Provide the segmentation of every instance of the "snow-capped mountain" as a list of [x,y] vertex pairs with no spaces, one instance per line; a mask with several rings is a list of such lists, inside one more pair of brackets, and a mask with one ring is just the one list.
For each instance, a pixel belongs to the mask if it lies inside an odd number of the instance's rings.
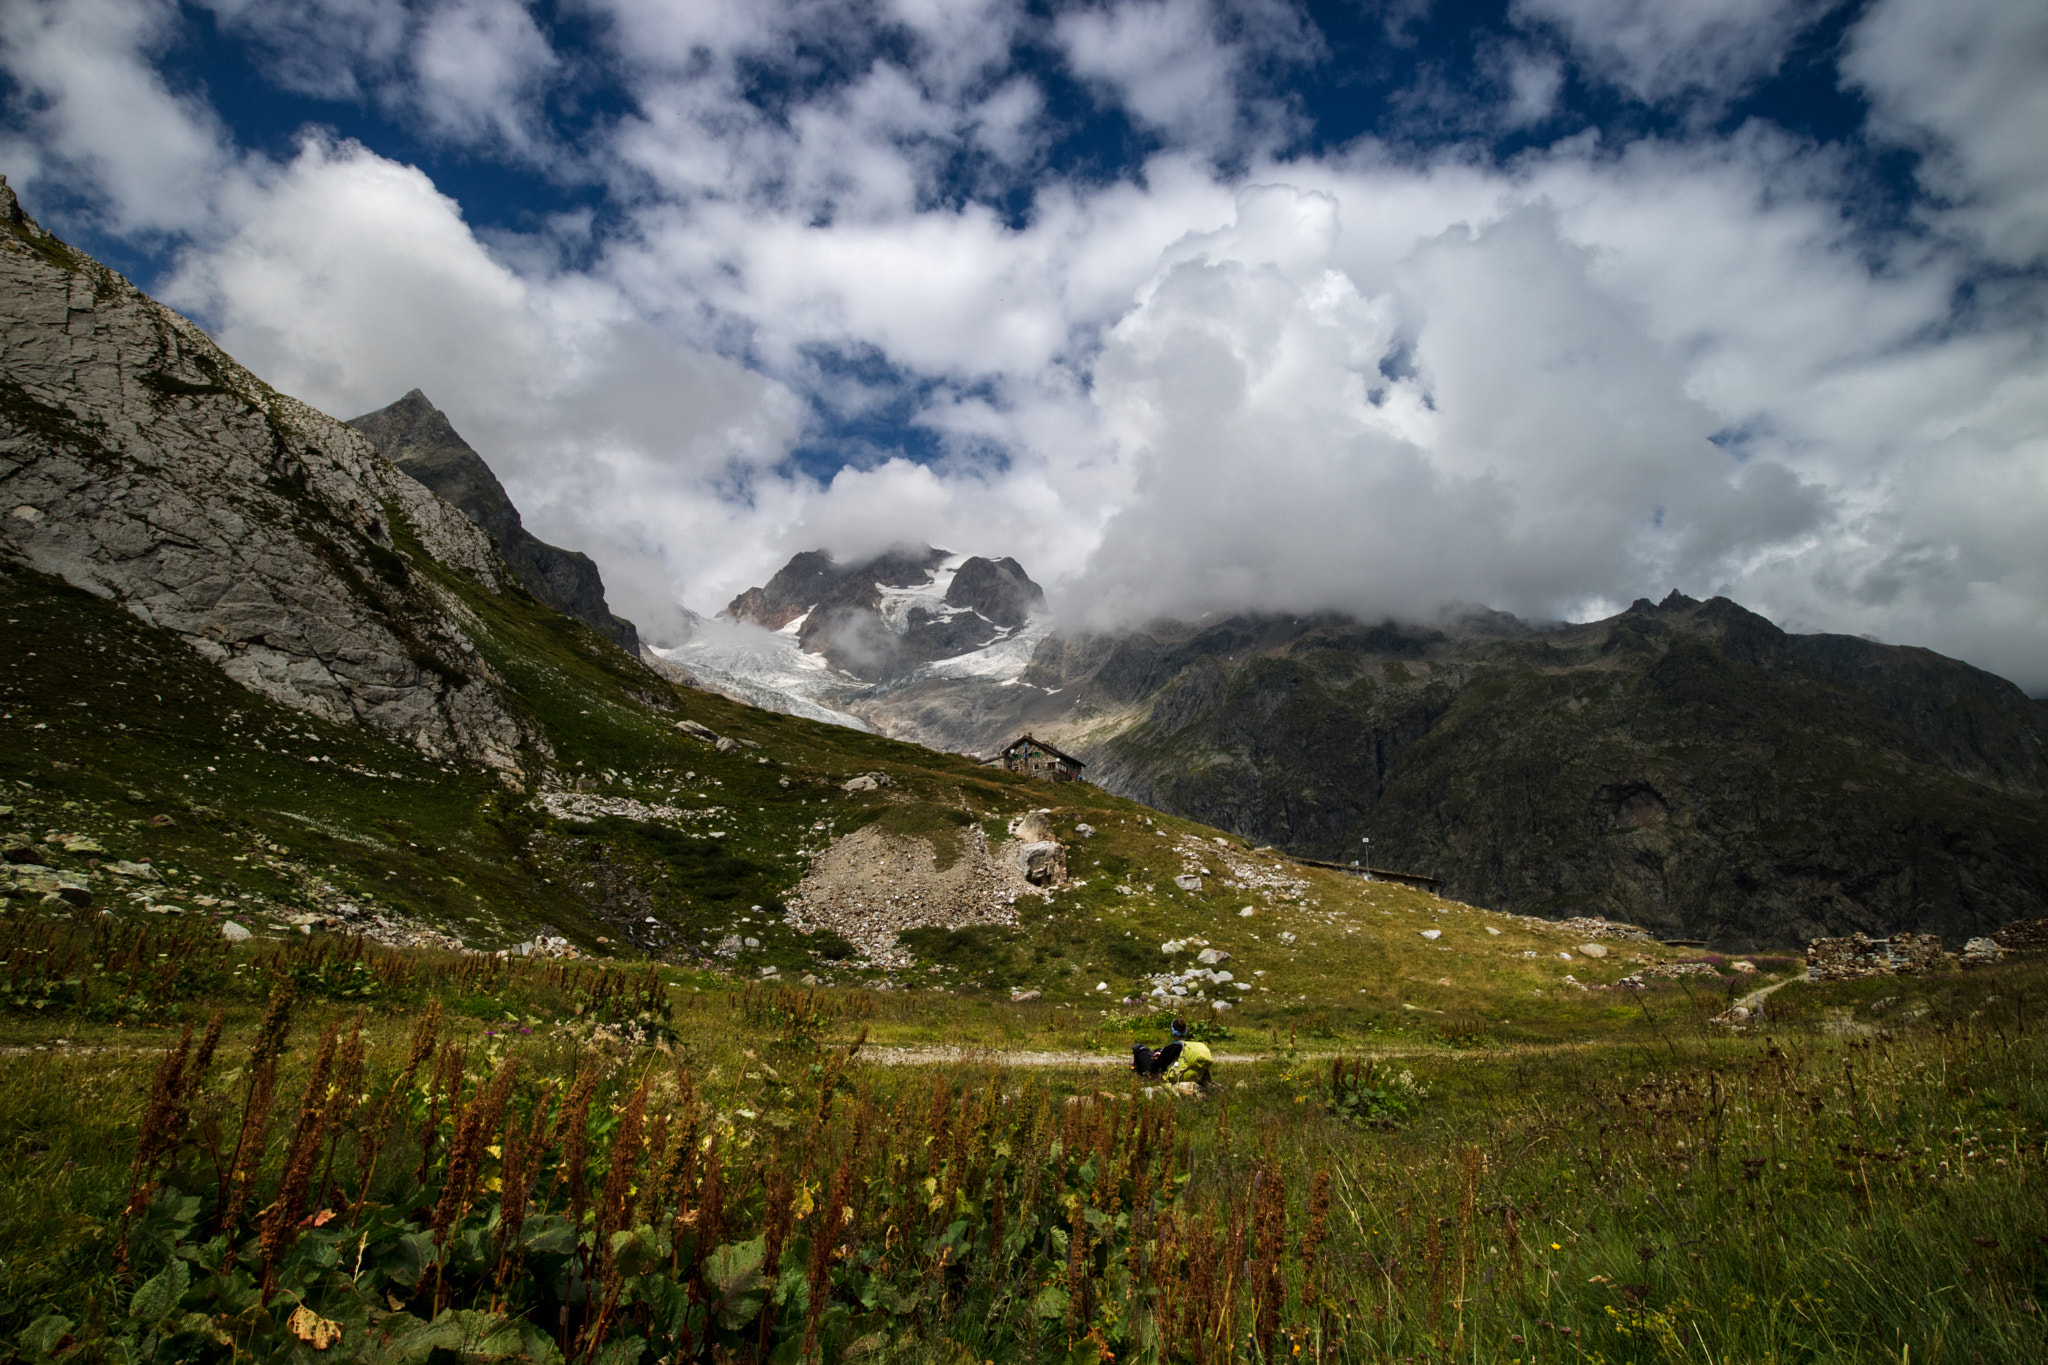
[[863,563],[841,566],[822,550],[797,555],[764,586],[740,593],[716,619],[693,618],[690,638],[676,648],[646,650],[653,661],[706,688],[767,708],[956,749],[993,746],[1016,717],[1022,697],[987,694],[1017,687],[1052,626],[1042,591],[1013,559],[993,559],[926,547],[896,549]]

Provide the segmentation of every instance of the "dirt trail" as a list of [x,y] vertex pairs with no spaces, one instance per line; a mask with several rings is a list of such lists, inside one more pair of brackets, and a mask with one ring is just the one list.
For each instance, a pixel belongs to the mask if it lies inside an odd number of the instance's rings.
[[1779,989],[1795,981],[1805,981],[1809,978],[1803,969],[1798,976],[1785,979],[1760,988],[1739,999],[1733,1008],[1746,1008],[1754,1015],[1763,1000]]
[[[1011,1051],[981,1048],[960,1048],[934,1045],[918,1047],[868,1046],[859,1053],[859,1059],[883,1066],[906,1066],[948,1064],[989,1065],[1007,1067],[1109,1067],[1130,1065],[1130,1054],[1040,1051]],[[1255,1062],[1262,1059],[1250,1055],[1217,1054],[1214,1059],[1218,1064]]]
[[[916,1046],[868,1046],[862,1048],[858,1060],[885,1066],[957,1064],[1015,1067],[1073,1067],[1096,1068],[1129,1066],[1129,1054],[949,1047],[940,1045]],[[1420,1046],[1400,1048],[1361,1049],[1355,1052],[1322,1051],[1297,1053],[1297,1062],[1322,1063],[1340,1055],[1376,1061],[1429,1056],[1446,1060],[1520,1052],[1544,1053],[1585,1050],[1605,1045],[1601,1040],[1582,1040],[1553,1044],[1523,1044],[1471,1053],[1448,1052],[1439,1047]],[[1218,1065],[1280,1061],[1279,1056],[1219,1053],[1213,1058]]]

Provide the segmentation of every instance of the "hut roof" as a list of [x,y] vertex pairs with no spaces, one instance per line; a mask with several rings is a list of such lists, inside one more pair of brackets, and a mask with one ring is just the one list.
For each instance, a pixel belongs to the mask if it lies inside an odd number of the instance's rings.
[[1000,753],[1006,755],[1013,752],[1027,743],[1034,744],[1051,755],[1079,768],[1087,766],[1083,761],[1063,752],[1049,743],[1026,733],[1002,749]]

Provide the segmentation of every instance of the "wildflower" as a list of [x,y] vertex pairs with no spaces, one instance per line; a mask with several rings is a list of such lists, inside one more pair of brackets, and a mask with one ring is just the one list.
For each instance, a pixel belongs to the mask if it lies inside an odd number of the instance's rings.
[[1551,1244],[1552,1250],[1562,1250],[1561,1244],[1554,1242]]

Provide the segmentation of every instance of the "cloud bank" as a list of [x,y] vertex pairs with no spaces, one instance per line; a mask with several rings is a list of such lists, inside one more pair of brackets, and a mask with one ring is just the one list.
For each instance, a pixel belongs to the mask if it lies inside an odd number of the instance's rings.
[[[1726,593],[1787,624],[1932,646],[2048,692],[2048,293],[2047,12],[1993,1],[1876,0],[1849,26],[1828,81],[1862,113],[1855,138],[1827,142],[1730,109],[1780,70],[1821,15],[1798,0],[1521,0],[1479,45],[1463,128],[1550,129],[1503,149],[1474,132],[1420,144],[1388,133],[1318,141],[1319,108],[1290,92],[1334,50],[1291,5],[1174,0],[1078,5],[819,0],[781,7],[590,0],[542,13],[505,0],[212,2],[210,37],[160,0],[22,0],[0,15],[4,169],[51,226],[131,243],[164,263],[151,285],[277,385],[345,417],[422,386],[498,470],[536,532],[596,557],[618,608],[663,642],[804,547],[858,554],[904,538],[1020,558],[1075,624],[1250,609],[1426,615],[1452,599],[1565,618],[1612,610],[1638,595]],[[279,91],[364,116],[410,146],[574,188],[573,206],[486,224],[408,158],[307,118],[282,150],[245,132],[176,68],[179,45],[204,41],[255,53]],[[1567,118],[1582,91],[1635,111],[1619,122]]]

